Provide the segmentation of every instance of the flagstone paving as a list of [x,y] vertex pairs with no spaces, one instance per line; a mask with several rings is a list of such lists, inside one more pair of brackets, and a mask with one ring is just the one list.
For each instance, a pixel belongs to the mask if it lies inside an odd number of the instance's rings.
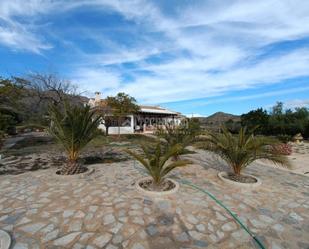
[[[203,193],[182,184],[178,192],[174,195],[159,200],[141,195],[134,189],[134,181],[141,177],[141,168],[133,160],[111,164],[104,164],[89,166],[96,169],[94,173],[86,177],[72,176],[65,177],[54,175],[55,169],[40,170],[15,176],[11,175],[0,175],[0,227],[12,235],[14,249],[32,248],[69,248],[80,249],[105,248],[109,249],[126,248],[134,249],[213,248],[258,248],[247,233],[229,216],[227,212]],[[175,179],[187,179],[213,194],[239,216],[243,223],[249,227],[268,248],[277,249],[309,248],[309,182],[307,177],[256,164],[246,172],[260,177],[263,183],[260,187],[250,190],[241,189],[223,184],[217,176],[218,169],[225,168],[224,164],[209,153],[198,153],[187,156],[199,164],[177,170],[172,176]]]

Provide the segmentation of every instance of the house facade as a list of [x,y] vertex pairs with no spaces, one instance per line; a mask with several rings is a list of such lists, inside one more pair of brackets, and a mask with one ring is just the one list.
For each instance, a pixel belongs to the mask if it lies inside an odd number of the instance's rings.
[[[122,134],[147,133],[153,133],[157,128],[161,126],[163,127],[168,124],[179,125],[180,123],[185,117],[178,112],[173,111],[159,106],[152,106],[140,105],[140,109],[137,113],[133,114],[129,114],[122,118],[120,121],[116,119],[112,120],[109,125],[108,132],[110,134],[118,134],[119,131],[121,135]],[[95,93],[95,98],[90,99],[88,103],[92,108],[95,108],[99,111],[104,109],[105,115],[110,115],[112,118],[112,113],[106,113],[107,108],[106,100],[101,98],[101,94],[98,92]],[[103,120],[99,127],[99,128],[105,131],[106,127]]]

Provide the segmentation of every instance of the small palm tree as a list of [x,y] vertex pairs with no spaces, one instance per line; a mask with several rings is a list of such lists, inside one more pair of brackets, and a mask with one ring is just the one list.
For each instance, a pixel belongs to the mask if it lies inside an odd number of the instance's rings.
[[181,148],[178,153],[176,153],[173,157],[174,160],[179,160],[179,155],[183,154],[186,147],[193,143],[199,133],[200,132],[193,129],[191,124],[193,122],[189,120],[188,124],[182,124],[178,126],[172,125],[165,125],[164,128],[160,127],[157,128],[156,135],[159,137],[164,139],[167,143],[169,147],[172,147],[178,144]]
[[64,111],[59,110],[58,106],[53,105],[50,109],[51,126],[49,130],[50,134],[56,138],[65,150],[68,156],[68,161],[66,165],[61,169],[60,174],[68,175],[81,173],[84,170],[81,166],[77,161],[81,151],[96,135],[98,126],[100,123],[100,117],[95,115],[94,111],[91,111],[89,106],[72,106],[66,103],[65,105]]
[[221,134],[210,132],[208,135],[204,149],[211,151],[217,154],[229,164],[232,167],[233,171],[236,176],[240,176],[242,170],[256,160],[261,159],[268,160],[276,164],[288,167],[290,167],[289,161],[282,155],[272,148],[274,144],[275,146],[278,142],[272,139],[264,137],[257,137],[252,133],[255,131],[247,132],[246,127],[240,129],[239,134],[235,135],[231,133],[224,127]]
[[162,184],[167,174],[176,168],[186,166],[192,162],[188,160],[183,160],[169,163],[168,160],[175,155],[179,153],[182,148],[179,144],[175,145],[172,147],[166,147],[166,143],[162,149],[162,142],[158,141],[155,146],[150,147],[145,145],[140,145],[144,153],[144,157],[138,154],[129,150],[125,151],[140,162],[145,168],[148,174],[152,177],[153,181],[152,188],[155,190],[160,190]]

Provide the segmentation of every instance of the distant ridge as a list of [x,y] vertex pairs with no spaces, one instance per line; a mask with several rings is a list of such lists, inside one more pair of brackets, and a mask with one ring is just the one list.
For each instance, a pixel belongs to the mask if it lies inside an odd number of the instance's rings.
[[217,130],[228,121],[233,120],[231,121],[237,122],[241,121],[240,116],[222,112],[217,112],[207,117],[199,117],[198,119],[200,122],[202,127],[205,128],[213,130]]

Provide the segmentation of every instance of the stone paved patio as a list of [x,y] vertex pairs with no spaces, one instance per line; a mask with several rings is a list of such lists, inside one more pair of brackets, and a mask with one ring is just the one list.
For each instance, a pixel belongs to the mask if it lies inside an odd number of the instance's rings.
[[[34,248],[105,248],[109,249],[124,248],[140,249],[207,248],[258,248],[247,234],[225,211],[206,195],[182,184],[178,193],[165,199],[153,199],[143,196],[136,192],[133,185],[135,179],[142,177],[138,167],[133,160],[119,163],[94,165],[95,173],[82,179],[78,176],[68,177],[56,176],[53,169],[41,170],[14,176],[0,175],[0,227],[12,234],[15,249]],[[263,241],[267,248],[277,249],[309,248],[309,182],[307,177],[256,164],[246,171],[261,178],[263,182],[259,188],[252,190],[245,190],[225,185],[217,178],[218,169],[225,168],[224,164],[211,154],[199,153],[188,156],[198,164],[176,171],[172,176],[176,178],[186,179],[209,191],[240,216],[241,220]]]

